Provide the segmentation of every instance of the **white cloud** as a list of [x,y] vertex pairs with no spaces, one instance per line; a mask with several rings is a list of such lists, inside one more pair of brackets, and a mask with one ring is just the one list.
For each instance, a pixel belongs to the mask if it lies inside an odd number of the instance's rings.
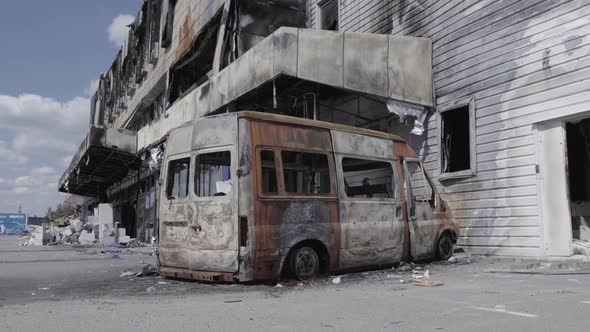
[[27,163],[28,158],[21,153],[12,150],[5,141],[0,141],[0,166],[21,166]]
[[23,94],[18,96],[0,95],[0,132],[6,133],[0,141],[0,164],[2,179],[0,183],[0,211],[17,211],[19,203],[23,205],[23,210],[28,213],[42,215],[47,208],[63,201],[63,195],[58,192],[58,180],[77,149],[88,129],[89,123],[90,101],[85,97],[77,97],[65,102],[52,98],[29,94]]
[[125,41],[127,40],[128,36],[129,29],[127,26],[132,23],[135,19],[135,17],[130,15],[119,15],[114,18],[112,22],[107,29],[109,41],[110,41],[118,47],[122,46]]

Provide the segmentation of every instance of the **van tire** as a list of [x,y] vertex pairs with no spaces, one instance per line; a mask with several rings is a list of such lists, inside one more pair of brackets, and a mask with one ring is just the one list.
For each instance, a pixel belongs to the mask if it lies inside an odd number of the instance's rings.
[[316,251],[312,247],[304,245],[293,249],[288,259],[288,265],[291,276],[301,281],[306,281],[316,278],[320,270],[320,259]]
[[446,260],[450,259],[453,255],[454,251],[454,246],[453,239],[450,233],[448,232],[444,232],[439,238],[437,245],[437,257],[441,260]]

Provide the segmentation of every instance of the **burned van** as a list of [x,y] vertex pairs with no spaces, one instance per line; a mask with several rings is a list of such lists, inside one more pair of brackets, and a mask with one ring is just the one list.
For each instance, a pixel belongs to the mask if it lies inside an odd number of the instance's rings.
[[287,274],[303,281],[322,273],[394,264],[401,261],[435,258],[449,259],[459,231],[451,214],[412,148],[398,136],[381,132],[317,121],[257,112],[238,112],[204,118],[172,130],[168,138],[162,176],[162,187],[159,208],[160,241],[159,256],[160,272],[162,276],[209,281],[241,282],[275,280]]

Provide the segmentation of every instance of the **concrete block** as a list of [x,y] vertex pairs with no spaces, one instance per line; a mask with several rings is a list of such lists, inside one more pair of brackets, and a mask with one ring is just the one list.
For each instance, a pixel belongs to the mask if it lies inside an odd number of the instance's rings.
[[228,100],[228,68],[226,67],[221,71],[217,74],[211,78],[211,82],[210,101],[209,99],[210,107],[210,112],[212,112],[223,106],[227,104]]
[[323,31],[299,29],[298,62],[297,72],[299,78],[313,81],[337,87],[342,87],[343,69],[343,53],[344,33],[329,31]]
[[209,103],[211,83],[207,81],[196,89],[194,98],[196,114],[195,117],[198,118],[202,117],[209,113],[209,109],[210,105]]
[[280,74],[291,75],[289,76],[297,77],[298,50],[297,52],[298,47],[299,29],[287,27],[282,27],[273,33],[272,37],[273,43],[273,76]]
[[87,218],[88,222],[86,223],[93,225],[98,225],[99,221],[98,216],[94,215],[96,216],[88,216]]
[[411,102],[434,107],[432,77],[432,53],[430,40],[426,38],[422,38],[402,36],[389,36],[389,64],[388,68],[389,86],[389,96],[394,99]]
[[84,230],[85,231],[82,231],[78,240],[80,244],[91,244],[95,242],[96,240],[95,234],[92,232],[88,232]]
[[274,75],[273,74],[273,37],[268,37],[257,44],[254,48],[249,51],[250,54],[249,59],[249,67],[251,70],[250,77],[249,90],[253,89],[272,79]]
[[131,238],[129,236],[125,236],[121,237],[120,235],[118,242],[122,244],[129,244],[127,243],[131,242]]
[[346,88],[380,96],[388,96],[389,90],[387,69],[388,65],[389,37],[388,35],[347,32],[344,35],[344,64],[343,68],[344,72],[343,81],[344,88]]
[[113,211],[112,204],[108,204],[102,203],[104,204],[99,204],[98,212],[99,224],[104,224],[113,225]]
[[250,59],[251,52],[246,52],[237,59],[229,66],[227,67],[228,73],[228,96],[227,101],[232,101],[241,96],[251,89],[252,89],[251,82],[251,78]]

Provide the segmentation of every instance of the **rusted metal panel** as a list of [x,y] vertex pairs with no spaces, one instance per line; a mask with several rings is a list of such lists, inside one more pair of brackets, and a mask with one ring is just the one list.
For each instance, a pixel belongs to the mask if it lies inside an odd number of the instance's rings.
[[395,159],[394,151],[392,148],[392,140],[358,134],[344,132],[333,130],[331,131],[334,147],[334,152],[339,153],[350,154],[358,156],[376,157],[386,159]]
[[[300,126],[251,120],[251,129],[252,155],[259,153],[256,148],[260,146],[323,152],[329,155],[329,163],[331,187],[330,193],[320,196],[300,196],[288,195],[284,192],[283,179],[281,168],[277,166],[279,193],[274,196],[262,196],[259,185],[255,185],[252,194],[256,198],[254,202],[254,230],[256,240],[253,261],[254,277],[259,280],[279,278],[282,267],[290,249],[296,244],[306,240],[315,240],[324,245],[329,255],[328,269],[336,269],[338,265],[340,242],[340,227],[336,191],[336,179],[333,159],[331,152],[332,145],[329,130],[314,128],[306,128]],[[257,168],[255,180],[256,184],[260,183],[261,174]],[[256,167],[256,159],[252,157],[251,168]]]
[[172,278],[189,279],[198,281],[211,282],[231,282],[235,281],[233,273],[226,273],[203,271],[193,271],[182,269],[164,267],[160,267],[160,275],[165,277]]
[[[254,222],[254,194],[253,180],[252,147],[250,137],[250,122],[246,119],[238,119],[238,141],[237,170],[240,192],[238,199],[238,212],[240,227],[240,237],[247,241],[240,243],[239,264],[239,277],[240,281],[252,281],[254,277],[252,260],[254,256],[254,250],[256,242],[256,238],[254,232],[255,227]],[[246,223],[247,229],[241,224]]]
[[400,142],[394,142],[394,150],[396,155],[400,157],[417,158],[417,156],[413,149],[406,143],[402,141],[398,141]]
[[178,45],[175,51],[176,60],[180,60],[182,57],[191,47],[193,37],[191,32],[195,23],[192,13],[192,9],[189,5],[187,12],[182,20],[182,24],[178,30]]

